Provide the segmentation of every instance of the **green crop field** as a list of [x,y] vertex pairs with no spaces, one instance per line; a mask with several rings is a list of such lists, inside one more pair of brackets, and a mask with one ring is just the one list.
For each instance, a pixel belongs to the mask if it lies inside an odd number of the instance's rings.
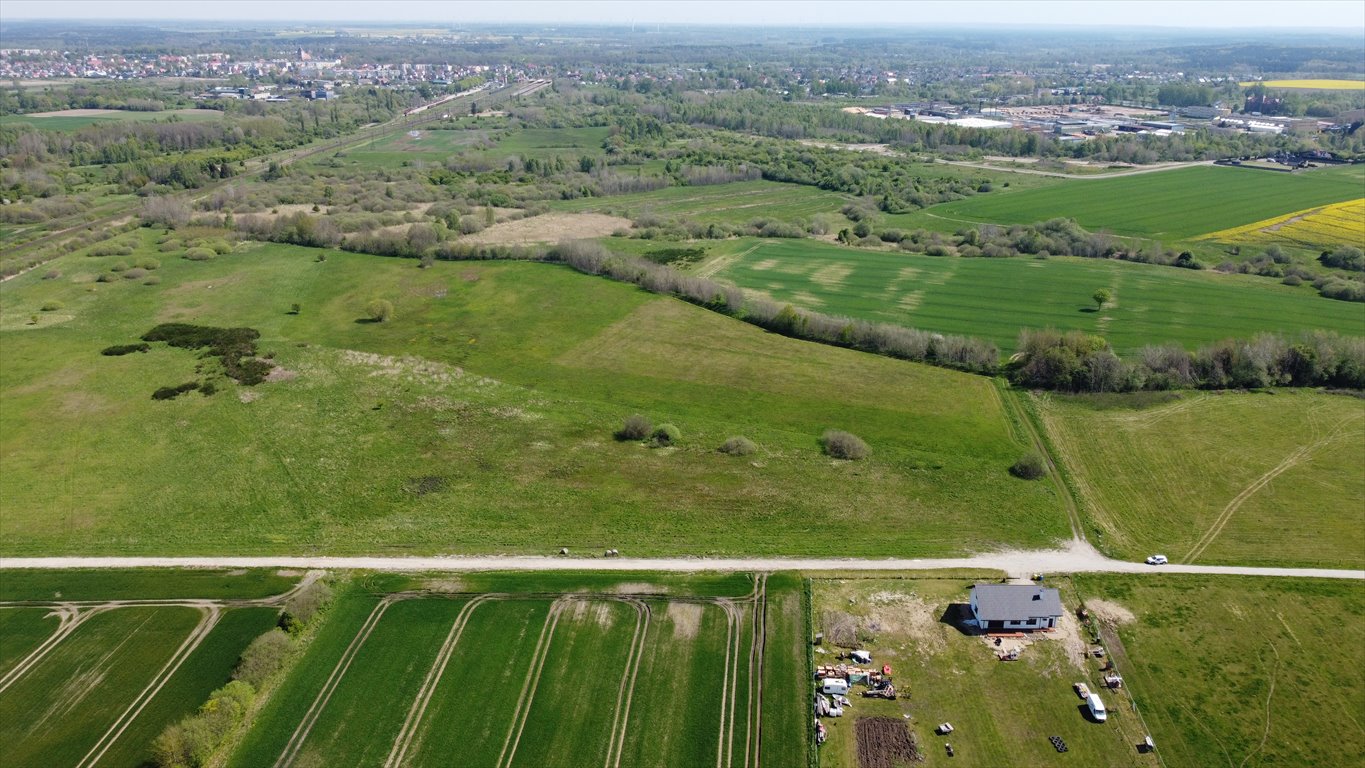
[[599,156],[603,154],[602,144],[610,129],[602,127],[543,129],[518,129],[503,131],[479,126],[459,129],[415,129],[418,135],[414,137],[407,128],[371,141],[343,153],[348,163],[376,167],[393,167],[416,160],[439,163],[447,156],[471,151],[501,160],[512,157],[543,159],[562,155],[576,166],[579,156]]
[[[952,578],[923,578],[814,580],[815,631],[826,631],[825,645],[816,651],[816,664],[837,664],[828,629],[845,621],[857,621],[864,641],[859,645],[872,653],[874,666],[891,665],[899,699],[888,701],[855,697],[843,717],[822,719],[830,736],[819,749],[821,768],[859,768],[855,724],[861,717],[888,717],[905,722],[922,750],[924,766],[983,766],[1076,764],[1090,766],[1158,766],[1156,755],[1140,756],[1132,746],[1142,738],[1141,726],[1129,712],[1123,692],[1102,692],[1111,714],[1107,723],[1092,723],[1072,685],[1079,681],[1099,690],[1098,663],[1083,658],[1084,641],[1063,595],[1067,611],[1058,630],[1024,647],[1019,660],[1004,664],[985,636],[967,634],[951,621],[967,608],[970,584],[976,581],[998,582],[998,574],[963,575]],[[1059,755],[1047,738],[1055,735],[1063,738],[1069,751]],[[936,725],[948,721],[956,730],[949,736],[934,735]],[[953,745],[955,756],[948,756],[944,743]]]
[[[267,707],[231,760],[231,765],[446,765],[457,752],[462,766],[575,766],[601,763],[631,765],[758,765],[759,750],[749,729],[760,720],[794,731],[772,735],[783,744],[765,764],[782,765],[789,757],[805,764],[807,731],[803,717],[764,719],[767,701],[789,714],[805,671],[780,662],[770,677],[766,665],[767,642],[780,642],[778,657],[799,648],[799,632],[756,633],[770,592],[783,617],[791,618],[790,601],[799,598],[799,579],[778,579],[769,591],[760,578],[751,595],[713,599],[676,591],[683,582],[666,578],[660,583],[615,582],[606,592],[563,595],[499,593],[439,596],[412,594],[365,599],[354,593],[344,596],[306,655]],[[461,575],[438,582],[463,587]],[[766,684],[755,684],[761,670]]]
[[[907,555],[1047,544],[1067,536],[1065,517],[1049,487],[1015,480],[1005,471],[1023,452],[988,379],[782,338],[684,303],[548,264],[441,262],[425,271],[406,261],[335,252],[317,263],[313,249],[261,244],[205,263],[160,254],[159,284],[89,282],[116,257],[65,256],[54,264],[67,277],[47,281],[32,273],[0,285],[1,366],[0,489],[8,510],[0,519],[0,552],[18,553],[528,552],[615,547],[634,554],[812,554],[826,551],[816,533],[852,519],[880,525],[881,535],[857,539],[848,554]],[[252,389],[223,380],[223,392],[153,402],[152,389],[196,379],[197,353],[157,344],[149,353],[105,358],[102,347],[131,341],[166,320],[253,327],[284,373]],[[635,411],[682,429],[681,445],[660,451],[611,438],[623,419]],[[833,462],[821,454],[817,438],[831,427],[852,431],[872,445],[872,457],[859,463]],[[721,455],[715,448],[735,433],[749,436],[762,450],[748,459]],[[396,318],[383,324],[357,322],[374,297],[394,302]],[[997,510],[1008,507],[1017,525],[1001,528]],[[34,312],[49,299],[63,302],[57,312]]]
[[808,186],[766,181],[746,181],[699,187],[670,187],[650,192],[553,202],[552,209],[572,212],[593,211],[623,214],[632,218],[647,214],[692,219],[702,222],[741,224],[762,218],[792,221],[807,219],[819,214],[838,214],[841,207],[853,199],[848,196]]
[[[717,244],[697,243],[708,251],[694,271],[730,280],[745,289],[819,312],[987,338],[1007,352],[1013,349],[1020,329],[1051,327],[1103,335],[1121,355],[1146,345],[1173,342],[1189,347],[1230,337],[1247,337],[1269,331],[1289,333],[1328,328],[1349,335],[1365,335],[1365,311],[1357,304],[1320,298],[1307,286],[1294,288],[1253,276],[1222,274],[1108,260],[1055,257],[1047,259],[964,259],[855,248],[802,240],[762,240],[749,238]],[[1116,300],[1097,313],[1090,297],[1098,287],[1109,288]]]
[[528,128],[516,130],[498,141],[494,147],[486,150],[488,154],[501,157],[516,156],[524,159],[532,157],[539,159],[560,155],[575,158],[585,155],[600,156],[603,152],[603,142],[608,138],[611,129],[606,127],[585,127],[581,128]]
[[199,620],[201,612],[185,607],[126,607],[93,615],[24,674],[0,693],[0,742],[5,745],[5,763],[15,765],[75,765],[97,744],[123,711],[153,678],[157,670],[168,661]]
[[1290,174],[1211,166],[1186,168],[1111,179],[1079,180],[1007,195],[987,194],[935,206],[914,216],[931,216],[958,226],[983,223],[1026,224],[1059,217],[1072,218],[1088,230],[1172,241],[1180,240],[1316,206],[1359,198],[1365,179],[1365,168],[1354,166],[1331,167]]
[[175,570],[164,569],[42,570],[0,569],[0,601],[53,601],[57,600],[96,601],[125,599],[260,598],[287,592],[298,580],[299,573],[257,569],[225,570],[213,569]]
[[1334,767],[1355,764],[1365,752],[1365,656],[1358,638],[1365,632],[1365,594],[1358,582],[1209,576],[1088,576],[1073,579],[1092,614],[1107,616],[1106,644],[1137,704],[1165,766],[1281,765]]
[[1113,555],[1134,560],[1159,551],[1175,562],[1365,568],[1365,530],[1361,526],[1361,499],[1365,497],[1365,402],[1355,397],[1279,389],[1273,394],[1182,393],[1145,406],[1143,396],[1105,397],[1051,397],[1040,400],[1039,409],[1058,454],[1069,471],[1088,515],[1092,541]]
[[169,725],[192,713],[209,698],[210,693],[228,682],[232,671],[243,651],[252,640],[274,627],[279,619],[279,609],[270,607],[245,607],[228,610],[209,634],[143,710],[101,759],[98,764],[109,766],[146,766],[153,760],[151,746],[159,734]]
[[52,610],[46,607],[10,607],[0,609],[0,638],[4,638],[0,645],[0,676],[4,676],[52,634],[58,628],[59,620]]

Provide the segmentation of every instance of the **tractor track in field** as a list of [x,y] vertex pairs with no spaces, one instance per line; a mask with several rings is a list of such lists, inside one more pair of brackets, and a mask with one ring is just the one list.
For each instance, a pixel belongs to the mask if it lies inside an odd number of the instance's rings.
[[1301,463],[1313,452],[1339,440],[1343,435],[1347,427],[1352,425],[1353,420],[1337,424],[1328,435],[1295,450],[1277,465],[1257,478],[1234,497],[1219,514],[1212,525],[1199,539],[1182,560],[1187,564],[1202,556],[1207,549],[1218,537],[1231,520],[1238,509],[1249,499],[1280,475]]
[[217,624],[223,614],[221,608],[211,603],[197,606],[203,613],[201,619],[172,656],[84,757],[77,763],[76,768],[87,768],[96,764],[134,721],[141,712],[155,697],[191,654],[195,651]]
[[755,578],[755,586],[756,596],[752,608],[754,615],[754,633],[751,646],[750,679],[750,719],[749,736],[752,751],[746,753],[745,767],[759,768],[761,764],[762,711],[763,697],[764,659],[766,648],[766,584],[767,574],[758,574]]
[[497,761],[496,768],[505,768],[511,765],[529,714],[530,708],[548,655],[551,640],[564,609],[573,598],[562,596],[552,604],[537,642],[522,690],[513,713],[512,724]]
[[54,632],[3,676],[0,680],[0,693],[22,678],[32,668],[36,665],[52,650],[91,616],[101,611],[94,609],[82,612],[78,607],[66,605],[56,607],[59,617],[59,626]]
[[505,598],[500,594],[484,594],[469,600],[458,613],[435,659],[414,700],[385,764],[385,768],[393,768],[401,764],[416,737],[417,732],[433,694],[444,674],[450,658],[454,651],[474,610],[484,603]]
[[604,768],[619,768],[628,726],[629,715],[645,641],[652,616],[651,606],[641,600],[628,598],[621,601],[633,606],[637,613],[637,622],[618,693]]
[[292,735],[281,754],[274,764],[275,768],[285,768],[293,763],[309,733],[355,657],[389,607],[400,600],[407,599],[408,595],[389,595],[379,601],[353,638]]

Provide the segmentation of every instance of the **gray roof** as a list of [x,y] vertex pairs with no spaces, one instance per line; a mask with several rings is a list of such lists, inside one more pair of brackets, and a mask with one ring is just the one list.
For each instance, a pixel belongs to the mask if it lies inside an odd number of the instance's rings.
[[977,617],[981,620],[1025,620],[1038,617],[1060,616],[1063,612],[1058,590],[1034,585],[985,584],[973,586],[973,591],[976,597]]

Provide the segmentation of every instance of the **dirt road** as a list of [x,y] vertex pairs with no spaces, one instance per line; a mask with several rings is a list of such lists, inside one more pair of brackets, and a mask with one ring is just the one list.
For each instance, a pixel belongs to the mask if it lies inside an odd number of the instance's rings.
[[1073,541],[1061,549],[988,553],[954,558],[899,559],[781,558],[670,558],[515,556],[424,556],[402,557],[381,556],[151,557],[68,557],[0,558],[0,568],[27,569],[129,568],[162,567],[227,568],[352,569],[383,571],[476,571],[491,570],[550,571],[563,570],[695,572],[700,571],[778,571],[785,570],[828,571],[911,570],[965,568],[1002,570],[1017,578],[1036,573],[1179,573],[1284,577],[1305,577],[1365,580],[1365,570],[1195,565],[1172,564],[1158,567],[1107,558],[1085,542]]
[[1214,160],[1164,163],[1144,166],[1128,170],[1094,174],[1073,174],[1024,168],[1009,168],[983,163],[945,160],[940,158],[937,162],[946,164],[980,169],[1077,180],[1089,180],[1108,179],[1170,170],[1201,165],[1214,165]]

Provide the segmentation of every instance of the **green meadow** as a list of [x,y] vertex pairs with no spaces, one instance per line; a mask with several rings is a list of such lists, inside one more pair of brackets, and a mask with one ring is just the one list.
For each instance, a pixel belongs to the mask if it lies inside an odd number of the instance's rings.
[[1172,562],[1350,568],[1365,568],[1365,539],[1360,504],[1365,488],[1365,400],[1347,395],[1278,389],[1272,393],[1174,393],[1158,396],[1037,396],[1035,401],[1053,446],[1081,500],[1091,541],[1113,556],[1136,560],[1155,552],[1166,554]]
[[1103,638],[1164,765],[1285,765],[1333,767],[1356,763],[1365,749],[1365,730],[1359,713],[1365,710],[1365,657],[1357,640],[1365,628],[1365,594],[1358,582],[1311,579],[1169,575],[1090,575],[1074,577],[1075,587],[1091,611],[1103,620]]
[[649,214],[670,218],[687,218],[706,223],[710,222],[743,224],[762,217],[790,221],[807,219],[820,214],[837,215],[841,207],[851,201],[852,197],[814,187],[759,180],[697,187],[688,186],[670,187],[649,192],[553,202],[553,210],[572,212],[590,211],[620,214],[633,218]]
[[67,110],[70,114],[54,114],[50,116],[20,115],[7,115],[0,119],[0,125],[14,123],[25,123],[41,129],[62,132],[73,131],[93,125],[127,122],[195,122],[221,119],[224,115],[223,111],[208,109],[178,109],[161,111],[103,111],[97,114],[78,114],[83,110]]
[[[7,554],[533,552],[614,547],[633,554],[814,554],[828,552],[819,533],[849,521],[875,521],[882,533],[852,543],[849,555],[909,555],[1046,545],[1067,535],[1065,516],[1050,488],[1013,479],[1005,470],[1025,451],[988,379],[783,338],[681,302],[543,263],[441,262],[423,271],[414,262],[335,252],[254,243],[210,262],[191,262],[162,253],[157,286],[137,281],[91,282],[115,257],[66,256],[54,263],[65,276],[53,281],[32,273],[0,285],[0,333],[7,363],[0,368],[1,491],[11,512],[0,518],[0,548]],[[106,358],[101,348],[132,342],[157,323],[172,321],[260,329],[259,349],[281,368],[272,381],[246,388],[224,379],[213,397],[192,392],[170,401],[152,401],[152,390],[203,378],[198,353],[157,344],[148,353]],[[679,426],[683,440],[666,450],[612,439],[613,433],[632,412]],[[873,448],[862,462],[830,461],[817,442],[826,429],[851,430]],[[715,448],[737,433],[761,446],[751,457],[727,457]],[[360,322],[375,297],[395,303],[395,317],[388,323]],[[1019,525],[1001,528],[997,510],[1005,508]],[[62,303],[56,312],[38,311],[48,300]]]

